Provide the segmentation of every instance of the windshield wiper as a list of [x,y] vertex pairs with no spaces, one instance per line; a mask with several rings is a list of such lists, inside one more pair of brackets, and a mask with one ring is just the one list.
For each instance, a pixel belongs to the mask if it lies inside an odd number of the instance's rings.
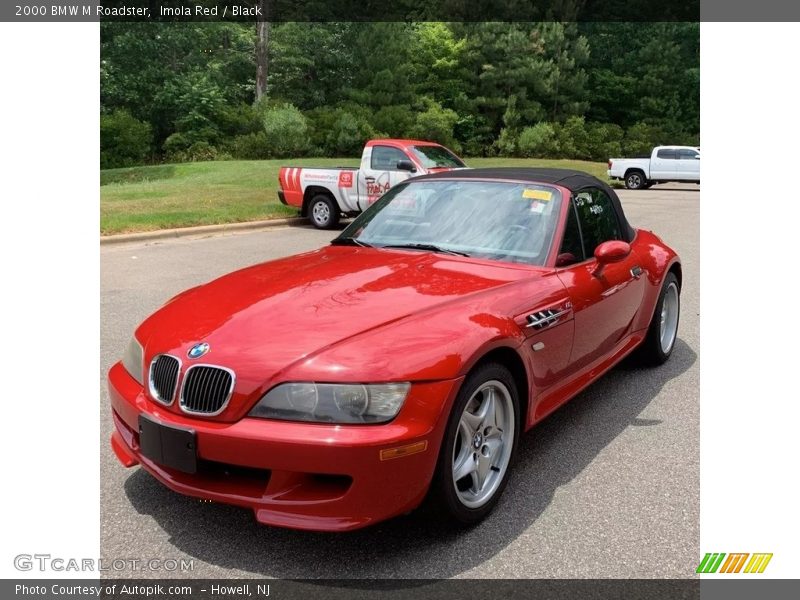
[[330,242],[333,245],[352,245],[362,247],[370,248],[375,247],[370,244],[359,240],[353,237],[340,237],[336,238]]
[[423,243],[409,243],[407,244],[398,244],[382,245],[381,248],[410,249],[422,250],[453,255],[468,257],[470,256],[468,253],[444,248],[433,244]]

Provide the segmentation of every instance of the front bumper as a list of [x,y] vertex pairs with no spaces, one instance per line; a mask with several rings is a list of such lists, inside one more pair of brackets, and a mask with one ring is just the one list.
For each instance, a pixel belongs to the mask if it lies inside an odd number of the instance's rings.
[[288,205],[286,200],[285,195],[283,190],[279,189],[277,193],[278,195],[279,201],[284,205]]
[[[260,523],[306,530],[341,531],[359,528],[412,510],[423,500],[432,478],[449,410],[460,379],[413,385],[403,408],[396,419],[384,425],[349,426],[286,422],[247,418],[231,423],[189,417],[168,411],[148,398],[139,385],[118,362],[109,372],[108,383],[115,427],[110,443],[120,462],[127,467],[139,464],[170,489],[189,496],[251,508]],[[167,425],[195,430],[199,467],[196,474],[188,474],[159,465],[141,454],[138,441],[138,421],[140,413]],[[381,460],[381,451],[411,445],[425,449],[402,457]]]

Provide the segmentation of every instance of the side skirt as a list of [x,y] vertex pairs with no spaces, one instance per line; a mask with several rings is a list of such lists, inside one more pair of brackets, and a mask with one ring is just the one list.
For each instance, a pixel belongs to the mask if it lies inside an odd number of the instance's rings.
[[532,411],[533,419],[529,419],[526,425],[526,431],[541,421],[600,378],[632,352],[643,341],[647,330],[641,330],[633,333],[618,344],[610,355],[605,358],[601,358],[571,376],[561,385],[548,391],[536,400]]

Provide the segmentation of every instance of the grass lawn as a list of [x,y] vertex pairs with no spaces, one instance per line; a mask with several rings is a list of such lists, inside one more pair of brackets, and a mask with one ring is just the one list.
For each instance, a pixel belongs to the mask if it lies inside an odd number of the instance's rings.
[[[101,170],[101,234],[105,235],[201,225],[239,222],[295,216],[297,210],[281,205],[277,197],[279,167],[283,165],[302,166],[358,166],[359,159],[341,159],[312,158],[280,160],[203,162]],[[584,161],[494,158],[474,158],[465,160],[470,167],[513,166],[537,166],[571,168],[583,170],[605,179],[606,164]]]

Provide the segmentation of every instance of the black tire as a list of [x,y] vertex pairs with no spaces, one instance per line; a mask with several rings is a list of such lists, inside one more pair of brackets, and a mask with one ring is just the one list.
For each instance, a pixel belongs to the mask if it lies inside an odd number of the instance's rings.
[[313,196],[308,205],[307,213],[313,225],[319,229],[330,229],[334,227],[338,224],[340,216],[340,212],[337,204],[333,198],[325,194],[318,194]]
[[[642,364],[650,366],[657,366],[665,363],[670,357],[675,346],[680,318],[680,286],[676,275],[671,272],[665,277],[648,331],[644,340],[637,350],[635,357]],[[661,317],[666,297],[673,285],[677,301],[677,312],[672,340],[667,349],[663,347],[661,335],[663,326]]]
[[647,183],[647,180],[644,174],[641,170],[631,170],[625,174],[625,186],[627,189],[634,190],[643,189]]
[[[484,519],[493,509],[499,500],[508,481],[509,474],[517,447],[521,428],[518,392],[513,376],[504,365],[497,363],[487,363],[474,370],[465,380],[454,403],[447,425],[428,499],[428,505],[435,515],[443,518],[454,525],[473,525]],[[482,505],[475,507],[466,506],[460,497],[453,479],[453,468],[454,454],[459,444],[460,421],[464,412],[476,391],[493,382],[498,382],[504,385],[509,394],[513,410],[513,430],[510,440],[506,438],[506,444],[510,442],[511,446],[507,461],[491,495]],[[476,443],[484,444],[485,440]],[[491,466],[490,471],[496,468]]]

